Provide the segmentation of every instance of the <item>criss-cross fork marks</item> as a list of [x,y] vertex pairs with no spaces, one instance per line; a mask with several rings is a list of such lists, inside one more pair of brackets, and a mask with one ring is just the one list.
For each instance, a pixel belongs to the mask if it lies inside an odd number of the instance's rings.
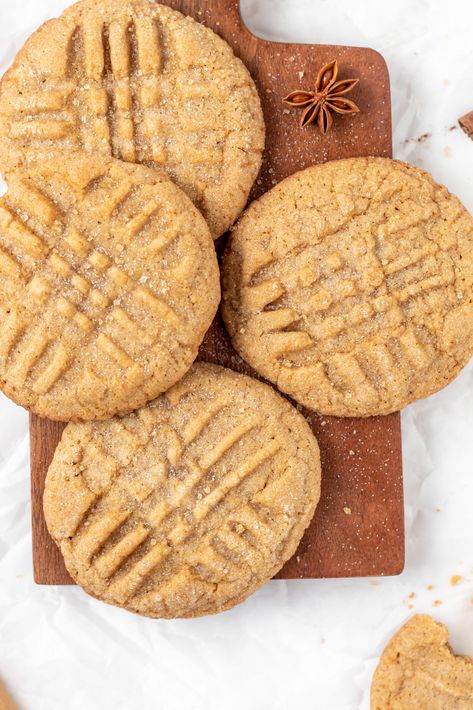
[[76,150],[80,147],[76,137],[78,126],[78,119],[70,102],[75,90],[74,82],[63,80],[47,80],[45,90],[40,92],[22,92],[11,97],[9,109],[11,113],[9,117],[9,135],[12,140],[25,144],[36,146],[44,145],[53,142],[62,147]]
[[159,116],[157,109],[160,99],[160,86],[159,75],[162,69],[162,54],[159,29],[156,19],[138,17],[132,22],[123,20],[104,24],[100,19],[90,19],[82,25],[77,27],[71,39],[68,73],[78,81],[89,86],[82,109],[91,121],[84,124],[83,142],[87,150],[98,147],[117,158],[131,162],[144,160],[142,142],[146,141],[146,160],[161,163],[166,159],[163,146],[157,135],[148,142],[149,136],[159,133]]
[[[167,460],[149,472],[142,472],[140,462],[152,437],[152,415],[147,423],[140,422],[132,432],[121,422],[116,422],[113,443],[126,437],[127,460],[116,461],[118,452],[108,445],[94,440],[93,464],[82,460],[84,490],[91,494],[82,496],[83,508],[70,532],[74,556],[83,569],[88,567],[101,578],[109,581],[109,590],[117,599],[128,600],[152,589],[162,565],[186,565],[188,561],[180,558],[179,547],[190,539],[203,535],[210,547],[216,530],[223,530],[222,523],[216,521],[222,510],[226,511],[225,519],[234,520],[236,529],[246,533],[253,546],[265,548],[275,541],[277,534],[253,506],[238,496],[239,487],[251,485],[255,477],[257,489],[262,487],[268,476],[266,466],[280,450],[280,443],[273,439],[257,450],[250,446],[255,430],[260,427],[259,421],[242,421],[207,448],[208,433],[216,423],[225,421],[230,403],[219,397],[197,415],[193,415],[182,430],[160,428],[168,438]],[[124,473],[124,466],[132,462],[138,473],[136,478]],[[109,472],[97,485],[94,472],[98,469]]]
[[[260,575],[260,569],[268,566],[268,559],[272,558],[288,534],[291,526],[290,520],[284,522],[280,521],[277,531],[252,504],[242,502],[238,509],[229,510],[217,532],[203,537],[195,548],[187,552],[184,563],[178,566],[174,565],[172,573],[145,580],[135,595],[128,600],[152,609],[160,608],[166,611],[167,601],[177,598],[188,599],[189,607],[194,612],[206,613],[210,599],[222,584],[230,588],[237,589],[249,584]],[[168,559],[163,559],[164,564],[168,566]]]
[[[88,152],[110,156],[126,161],[163,166],[185,187],[197,202],[205,203],[206,188],[221,176],[224,159],[225,126],[216,130],[213,139],[208,127],[211,104],[216,111],[222,107],[222,89],[209,79],[205,64],[196,66],[196,46],[189,37],[187,42],[176,41],[172,32],[164,31],[159,11],[150,4],[145,15],[137,12],[133,18],[125,11],[122,18],[111,19],[93,14],[86,16],[71,30],[64,52],[64,76],[52,78],[47,71],[41,76],[39,67],[31,67],[32,84],[20,94],[13,91],[4,113],[9,139],[23,151],[38,151],[41,155],[55,147],[62,150],[84,149]],[[193,73],[197,70],[201,79],[196,81]],[[187,173],[192,166],[192,177]]]
[[49,79],[46,75],[40,91],[12,97],[10,138],[37,148],[55,142],[72,149],[84,147],[88,150],[98,151],[131,162],[144,160],[139,148],[140,139],[147,139],[146,159],[162,163],[165,159],[162,142],[155,135],[159,127],[157,107],[160,99],[159,75],[162,69],[163,61],[159,27],[157,17],[136,17],[133,22],[125,18],[121,21],[104,22],[99,16],[89,16],[83,23],[75,26],[66,48],[65,74],[62,78]]
[[[414,328],[406,329],[394,344],[388,341],[384,343],[373,343],[365,347],[361,347],[354,353],[334,353],[324,362],[317,363],[317,382],[323,383],[327,390],[334,390],[352,397],[355,391],[357,400],[368,405],[376,403],[384,391],[404,389],[406,385],[401,365],[408,361],[413,368],[421,369],[427,367],[431,359],[431,354],[415,335]],[[305,377],[309,375],[309,367],[305,371]]]
[[[406,359],[417,369],[427,367],[431,359],[429,348],[420,340],[413,327],[406,325],[406,308],[411,308],[414,301],[426,300],[439,289],[452,288],[455,281],[454,267],[447,255],[439,257],[439,248],[429,242],[393,260],[381,263],[378,258],[356,279],[335,254],[331,256],[334,271],[338,272],[340,278],[327,284],[331,274],[319,277],[313,269],[302,270],[297,285],[286,286],[283,278],[277,276],[277,262],[273,261],[251,277],[243,294],[244,302],[253,310],[253,327],[265,337],[266,346],[281,368],[281,375],[301,379],[314,375],[330,389],[344,393],[356,387],[368,401],[376,400],[382,387],[401,386],[397,372],[400,363]],[[372,296],[363,297],[358,291],[366,289],[360,281],[366,278],[368,290],[374,292]],[[301,291],[301,307],[297,306],[297,290]],[[303,291],[308,286],[312,295]],[[402,334],[391,337],[396,330]],[[369,339],[369,347],[362,344]],[[385,343],[377,342],[382,337]]]
[[[10,280],[13,288],[23,287],[27,306],[11,306],[6,313],[0,337],[0,355],[9,378],[22,387],[30,377],[29,386],[38,396],[47,393],[74,364],[77,350],[93,343],[119,368],[128,371],[128,376],[137,375],[141,368],[135,358],[137,352],[153,346],[154,337],[140,327],[124,304],[127,298],[137,303],[136,310],[143,310],[174,330],[180,326],[180,319],[171,306],[145,286],[133,279],[107,255],[95,247],[92,240],[81,234],[44,192],[30,181],[23,181],[12,195],[7,194],[0,206],[0,271]],[[129,240],[149,223],[149,214],[147,219],[130,227]],[[133,343],[133,352],[126,352],[124,343]]]

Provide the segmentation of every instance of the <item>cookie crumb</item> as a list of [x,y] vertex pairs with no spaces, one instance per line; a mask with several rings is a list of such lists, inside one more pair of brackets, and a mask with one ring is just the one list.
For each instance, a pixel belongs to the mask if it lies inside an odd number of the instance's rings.
[[433,604],[434,607],[437,607],[443,604],[442,600],[438,600],[438,599],[434,601]]
[[432,134],[430,133],[424,133],[422,134],[416,138],[408,138],[402,141],[403,144],[406,144],[414,142],[420,144],[424,142],[430,138]]
[[458,575],[454,575],[450,578],[450,582],[451,586],[457,586],[460,581],[461,581],[462,577],[463,576]]
[[351,515],[352,512],[350,507],[344,507],[343,510],[346,515]]

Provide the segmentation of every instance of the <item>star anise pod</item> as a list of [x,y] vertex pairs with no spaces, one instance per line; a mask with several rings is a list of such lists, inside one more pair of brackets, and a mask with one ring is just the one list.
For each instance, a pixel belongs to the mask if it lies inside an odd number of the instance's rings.
[[292,92],[283,99],[287,105],[299,107],[306,107],[302,115],[300,125],[303,127],[315,121],[323,135],[331,128],[333,121],[332,112],[340,114],[352,114],[360,111],[355,103],[344,96],[356,86],[358,79],[348,79],[337,81],[338,69],[337,61],[333,60],[321,68],[316,79],[314,91],[297,90]]

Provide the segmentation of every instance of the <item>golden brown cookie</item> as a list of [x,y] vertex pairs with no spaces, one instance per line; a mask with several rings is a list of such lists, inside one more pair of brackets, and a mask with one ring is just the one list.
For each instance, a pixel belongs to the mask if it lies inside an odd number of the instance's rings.
[[190,367],[217,308],[220,294],[218,268],[213,242],[204,219],[186,195],[165,176],[145,167],[83,154],[53,157],[50,161],[8,174],[9,190],[0,202],[0,387],[12,400],[47,418],[63,420],[104,418],[133,410],[172,386]]
[[255,369],[303,405],[325,414],[340,416],[364,416],[389,413],[442,388],[452,380],[473,354],[473,219],[457,199],[424,172],[401,162],[380,158],[356,158],[317,165],[289,177],[251,205],[236,226],[225,255],[223,269],[223,316],[236,350]]
[[256,88],[246,68],[224,41],[209,29],[165,6],[142,0],[84,0],[66,9],[61,16],[46,23],[30,37],[3,78],[0,88],[0,168],[4,171],[28,160],[43,161],[52,149],[67,151],[85,150],[94,154],[161,168],[189,195],[205,216],[214,238],[226,231],[244,207],[251,187],[258,173],[264,141],[264,123]]
[[473,706],[473,661],[467,657],[453,655],[448,644],[448,631],[445,626],[435,621],[429,615],[416,615],[407,622],[390,641],[386,647],[374,675],[371,690],[371,710],[471,710]]
[[18,706],[14,702],[0,679],[0,710],[18,710]]
[[197,616],[223,611],[240,602],[271,578],[293,554],[313,515],[320,493],[320,465],[318,445],[302,415],[267,385],[219,366],[199,363],[168,392],[131,415],[106,422],[71,424],[66,428],[47,475],[44,500],[44,510],[49,531],[61,549],[68,571],[85,590],[98,598],[146,616],[171,618]]

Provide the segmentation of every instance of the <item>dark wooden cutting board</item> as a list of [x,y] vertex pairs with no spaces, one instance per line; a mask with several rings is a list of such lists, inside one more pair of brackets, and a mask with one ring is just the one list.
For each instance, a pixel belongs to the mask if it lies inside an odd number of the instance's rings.
[[[263,40],[251,34],[241,20],[237,0],[164,0],[170,5],[210,27],[223,37],[246,64],[257,84],[262,102],[267,130],[266,149],[262,171],[251,196],[256,197],[293,172],[313,164],[346,157],[374,155],[391,157],[391,122],[389,76],[383,57],[371,49],[336,46],[278,43]],[[404,530],[400,419],[399,414],[367,419],[341,419],[320,416],[302,409],[317,436],[321,450],[323,472],[322,497],[314,519],[296,554],[279,573],[278,578],[315,578],[399,574],[404,566]],[[45,475],[63,428],[62,424],[41,419],[32,414],[30,424],[34,577],[39,584],[67,584],[71,582],[58,551],[47,532],[42,511],[42,497]],[[333,131],[322,137],[314,126],[299,129],[300,112],[286,108],[281,98],[296,88],[311,89],[320,65],[337,58],[341,78],[359,78],[359,84],[350,96],[361,108],[357,116],[335,117]],[[251,370],[233,350],[218,315],[201,348],[200,358],[251,374]],[[219,252],[224,245],[224,236],[218,245]]]

